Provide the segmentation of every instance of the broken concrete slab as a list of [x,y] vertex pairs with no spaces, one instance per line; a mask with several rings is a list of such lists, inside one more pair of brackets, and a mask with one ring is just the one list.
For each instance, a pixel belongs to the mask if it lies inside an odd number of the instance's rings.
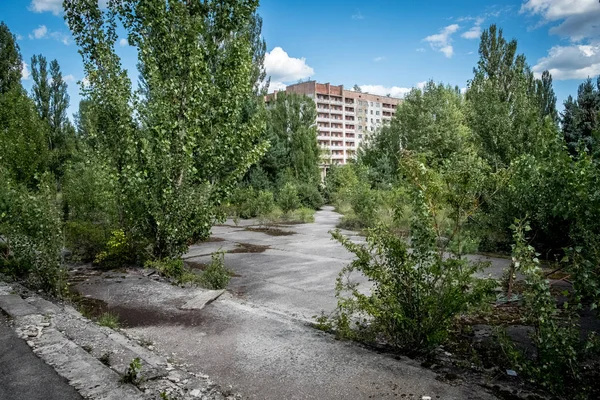
[[13,294],[8,294],[6,295],[0,295],[0,308],[6,312],[10,317],[14,318],[38,313],[37,309],[22,299],[19,295]]
[[226,290],[203,290],[192,299],[180,307],[181,309],[186,310],[199,310],[203,309],[206,305],[211,303],[223,294]]

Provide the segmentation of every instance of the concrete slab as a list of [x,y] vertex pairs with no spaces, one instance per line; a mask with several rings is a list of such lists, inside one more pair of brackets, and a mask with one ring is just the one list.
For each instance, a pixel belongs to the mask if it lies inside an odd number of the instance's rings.
[[14,294],[8,294],[6,295],[0,295],[0,308],[13,318],[39,313],[36,308],[25,301],[18,295]]
[[181,309],[186,310],[199,310],[203,309],[206,305],[211,303],[223,294],[226,290],[204,290],[189,301],[180,307]]

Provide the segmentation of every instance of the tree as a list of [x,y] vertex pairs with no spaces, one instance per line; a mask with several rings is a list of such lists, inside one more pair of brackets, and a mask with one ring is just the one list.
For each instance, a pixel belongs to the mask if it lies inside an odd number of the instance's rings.
[[[254,66],[253,62],[260,59],[261,49],[256,48],[260,19],[255,15],[258,1],[111,0],[106,11],[100,11],[96,0],[67,0],[64,4],[68,23],[81,50],[89,84],[84,90],[97,120],[95,138],[99,149],[113,170],[117,181],[121,223],[127,236],[141,247],[149,243],[154,259],[178,257],[185,251],[189,240],[206,236],[217,216],[216,206],[225,198],[235,183],[262,154],[266,146],[259,140],[264,127],[263,112],[256,91],[261,69]],[[131,83],[115,51],[117,20],[121,22],[127,33],[130,44],[138,49],[139,72],[144,86],[142,91],[132,92]]]
[[[49,81],[47,62],[46,58],[41,54],[39,55],[34,55],[31,60],[31,75],[33,79],[32,93],[31,95],[35,103],[38,114],[43,122],[50,124],[50,114],[51,100],[52,96]],[[53,147],[50,144],[49,147]]]
[[391,183],[400,166],[401,150],[415,151],[425,157],[428,165],[438,166],[446,159],[467,145],[470,132],[466,124],[464,109],[464,100],[461,94],[457,92],[451,87],[429,81],[422,90],[414,89],[409,92],[402,103],[398,108],[396,115],[389,126],[385,126],[359,149],[359,161],[370,167],[373,179],[378,183]]
[[479,49],[480,58],[467,92],[467,98],[470,110],[468,120],[481,154],[492,166],[495,171],[504,168],[514,159],[523,154],[534,152],[538,147],[538,135],[541,123],[540,102],[535,93],[536,82],[530,69],[526,62],[524,55],[516,55],[517,47],[516,40],[507,41],[503,35],[502,29],[498,29],[496,25],[492,25],[482,33]]
[[0,94],[8,92],[12,88],[20,86],[23,64],[18,44],[16,42],[16,38],[10,31],[8,27],[4,22],[0,22]]
[[31,62],[33,82],[32,95],[39,117],[47,126],[47,142],[50,153],[50,170],[55,176],[59,185],[64,172],[64,165],[71,155],[74,136],[74,129],[67,118],[66,111],[69,105],[69,97],[67,93],[67,84],[63,80],[59,65],[56,60],[51,61],[49,71],[46,58],[41,54],[32,56]]
[[306,96],[283,92],[278,94],[275,100],[270,104],[267,114],[267,125],[266,136],[271,146],[259,164],[274,184],[286,179],[286,174],[291,174],[291,178],[297,181],[317,185],[320,181],[319,165],[320,161],[320,151],[317,140],[317,129],[315,123],[317,115],[314,102]]
[[362,91],[360,87],[360,85],[359,87],[356,83],[353,87],[353,91],[360,93],[362,93]]
[[548,116],[554,123],[558,124],[559,120],[556,108],[556,96],[552,86],[552,76],[547,70],[542,73],[541,79],[536,81],[536,92],[542,117]]

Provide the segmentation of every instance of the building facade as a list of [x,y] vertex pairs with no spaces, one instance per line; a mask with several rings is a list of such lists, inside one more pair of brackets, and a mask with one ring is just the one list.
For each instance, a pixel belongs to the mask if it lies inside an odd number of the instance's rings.
[[317,111],[318,143],[324,151],[323,160],[323,167],[332,164],[345,164],[350,160],[356,157],[356,152],[361,142],[369,135],[385,124],[389,124],[396,111],[397,106],[401,103],[401,99],[385,96],[381,96],[344,89],[343,85],[335,86],[328,83],[322,84],[315,81],[310,81],[286,86],[286,92],[306,95],[315,101]]

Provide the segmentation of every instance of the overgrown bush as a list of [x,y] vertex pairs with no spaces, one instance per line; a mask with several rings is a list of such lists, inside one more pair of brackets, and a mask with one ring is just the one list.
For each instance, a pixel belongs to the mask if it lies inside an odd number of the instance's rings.
[[281,189],[278,194],[277,203],[284,213],[288,213],[299,208],[301,204],[296,186],[288,182]]
[[303,183],[298,185],[298,196],[302,205],[302,206],[316,210],[322,207],[324,204],[323,196],[321,194],[317,186],[309,183]]
[[106,226],[87,221],[68,221],[65,225],[64,229],[65,233],[66,246],[72,251],[72,260],[80,260],[85,262],[94,260],[98,254],[105,250],[110,233]]
[[112,232],[106,245],[106,249],[98,254],[94,260],[94,264],[106,269],[111,269],[125,267],[135,263],[136,259],[132,258],[136,253],[132,248],[132,242],[126,236],[123,230],[116,230]]
[[[422,233],[413,237],[415,249],[409,252],[405,241],[384,228],[376,228],[369,231],[366,245],[355,244],[338,232],[333,232],[333,237],[356,256],[355,260],[341,271],[336,284],[336,295],[338,299],[338,306],[335,314],[332,318],[333,326],[340,337],[371,341],[384,340],[386,344],[410,352],[420,351],[427,352],[444,342],[455,317],[482,303],[492,287],[489,282],[476,280],[472,275],[483,266],[455,258],[444,259],[434,248],[429,234]],[[364,294],[350,276],[354,271],[364,275],[373,285],[369,294]]]
[[531,338],[536,351],[533,358],[529,357],[506,338],[502,342],[513,366],[521,373],[555,394],[566,395],[570,398],[587,399],[593,387],[598,382],[590,382],[583,379],[587,363],[592,355],[598,355],[600,350],[600,342],[595,334],[590,334],[582,340],[579,311],[582,310],[581,298],[570,296],[572,301],[564,302],[562,306],[558,306],[556,298],[551,294],[549,283],[542,271],[537,254],[532,246],[527,244],[526,233],[532,230],[527,222],[517,220],[512,227],[514,232],[513,259],[516,269],[525,276],[524,305],[526,309],[525,322],[534,328]]
[[43,177],[38,189],[34,192],[22,185],[16,184],[7,179],[0,167],[0,235],[4,244],[4,250],[1,255],[3,268],[6,273],[22,278],[26,278],[33,287],[40,288],[59,295],[65,290],[66,280],[66,274],[61,265],[62,235],[61,222],[52,188],[52,179],[48,176]]
[[199,283],[205,288],[214,290],[226,288],[231,278],[230,271],[224,266],[224,253],[220,252],[212,253],[212,260],[208,267],[203,271],[199,278]]

